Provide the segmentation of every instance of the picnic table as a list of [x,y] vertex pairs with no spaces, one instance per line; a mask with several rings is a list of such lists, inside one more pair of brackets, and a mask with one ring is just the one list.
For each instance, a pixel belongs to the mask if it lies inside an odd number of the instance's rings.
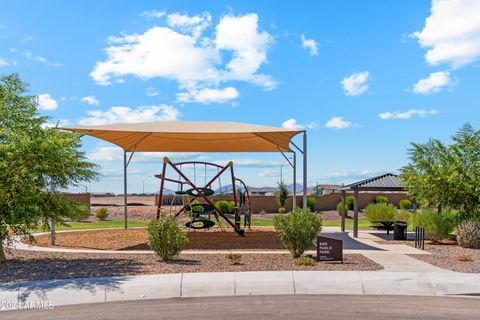
[[378,230],[386,230],[388,236],[390,231],[393,231],[394,227],[394,221],[372,221],[373,225],[369,226]]

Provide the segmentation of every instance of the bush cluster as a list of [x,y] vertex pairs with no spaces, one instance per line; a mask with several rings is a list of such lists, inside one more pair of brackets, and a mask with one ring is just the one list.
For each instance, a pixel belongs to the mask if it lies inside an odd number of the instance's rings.
[[458,244],[464,247],[469,248],[480,249],[480,220],[471,218],[465,220],[459,224],[456,230],[456,233]]
[[226,257],[230,262],[233,265],[240,265],[241,263],[241,254],[231,253],[230,253],[226,255]]
[[400,200],[399,204],[399,208],[403,210],[408,210],[412,209],[412,203],[411,201],[407,199],[402,199],[404,200]]
[[388,197],[386,196],[379,195],[375,196],[374,200],[374,204],[378,204],[383,203],[388,204],[390,202]]
[[278,213],[281,214],[285,214],[286,210],[284,207],[282,207],[278,209]]
[[321,229],[322,221],[316,214],[311,212],[308,208],[304,209],[296,207],[292,212],[287,215],[278,215],[274,217],[274,224],[275,228],[279,234],[283,244],[292,254],[294,258],[300,257],[304,252],[307,249],[311,246],[313,240]]
[[162,260],[167,261],[177,257],[189,240],[186,234],[180,228],[175,217],[167,215],[165,212],[162,212],[158,220],[152,220],[148,225],[148,245]]
[[310,257],[300,257],[295,260],[295,265],[300,266],[314,266],[318,263],[315,260]]
[[106,220],[109,214],[107,208],[101,208],[95,212],[95,216],[101,221],[102,221]]
[[235,205],[234,201],[232,201],[220,200],[215,203],[216,207],[225,214],[233,214]]
[[395,213],[394,218],[395,221],[400,221],[407,222],[407,224],[410,220],[410,212],[406,210],[400,210],[400,211]]
[[365,215],[368,220],[372,223],[383,221],[394,221],[395,219],[396,210],[395,206],[389,203],[379,203],[375,204],[369,204],[365,209]]
[[307,198],[307,207],[311,210],[309,211],[315,212],[315,208],[316,202],[317,202],[315,197],[311,196],[310,196],[308,197]]
[[455,218],[453,214],[449,212],[439,213],[432,209],[424,209],[418,212],[411,215],[410,221],[414,227],[421,226],[425,228],[425,232],[435,241],[448,238],[450,233],[454,231],[455,225]]

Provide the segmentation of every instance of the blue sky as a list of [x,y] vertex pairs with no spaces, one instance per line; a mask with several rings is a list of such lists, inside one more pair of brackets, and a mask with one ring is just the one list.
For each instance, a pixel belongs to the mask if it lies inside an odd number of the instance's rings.
[[[352,1],[141,1],[4,1],[0,13],[0,74],[16,72],[31,85],[31,92],[40,96],[41,113],[52,117],[51,121],[69,125],[152,121],[157,120],[236,121],[275,126],[307,128],[309,137],[309,183],[346,183],[380,173],[394,171],[407,162],[407,151],[410,141],[422,142],[433,136],[446,140],[466,121],[480,128],[479,106],[480,6],[478,1]],[[237,174],[250,185],[259,186],[274,185],[280,178],[280,165],[284,162],[280,154],[172,154],[172,159],[201,159],[221,162],[231,160],[237,163]],[[84,148],[90,159],[101,166],[102,178],[87,187],[94,192],[121,192],[121,149],[88,136],[84,141]],[[134,155],[130,169],[129,190],[141,192],[144,180],[146,191],[155,191],[158,187],[155,179],[147,178],[160,170],[160,155]],[[284,166],[285,180],[291,176],[291,170]]]

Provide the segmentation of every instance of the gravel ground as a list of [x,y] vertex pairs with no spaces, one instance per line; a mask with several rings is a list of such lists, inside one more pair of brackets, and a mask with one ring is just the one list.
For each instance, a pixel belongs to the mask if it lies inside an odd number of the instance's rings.
[[[425,242],[425,251],[432,253],[429,255],[415,254],[410,256],[438,267],[448,270],[467,273],[480,273],[480,249],[474,249],[464,248],[456,244],[456,241],[450,240],[446,240],[442,242],[433,243],[427,239]],[[387,244],[394,245],[401,244],[414,246],[414,241],[410,240],[404,241],[388,240],[375,241],[380,244]]]
[[[187,235],[190,240],[185,249],[206,250],[255,249],[284,249],[281,241],[276,231],[271,227],[256,227],[255,229],[247,230],[245,237],[241,237],[231,230],[223,232],[219,229],[215,229],[192,232],[188,230]],[[106,250],[149,250],[147,243],[147,229],[118,229],[116,230],[103,230],[76,232],[57,233],[56,242],[58,247],[95,249]],[[50,246],[49,239],[49,235],[36,236],[36,245],[46,247]]]
[[[425,250],[433,254],[430,255],[409,255],[412,257],[439,267],[445,269],[458,272],[471,273],[480,273],[480,249],[472,249],[464,248],[455,244],[432,244],[425,242]],[[413,246],[413,242],[408,243]]]
[[240,265],[232,265],[225,255],[217,254],[181,254],[178,259],[168,263],[160,261],[154,254],[119,254],[114,256],[106,254],[45,253],[17,250],[6,254],[9,260],[5,263],[0,265],[0,283],[20,281],[88,277],[169,273],[253,271],[311,270],[356,271],[382,270],[381,266],[359,254],[348,254],[344,256],[344,263],[318,263],[314,266],[296,266],[291,256],[286,254],[242,254]]

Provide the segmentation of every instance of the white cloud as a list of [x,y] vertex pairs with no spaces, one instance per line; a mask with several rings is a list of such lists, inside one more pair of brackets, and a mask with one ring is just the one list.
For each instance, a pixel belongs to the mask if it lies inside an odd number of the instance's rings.
[[[136,152],[132,158],[132,162],[158,162],[165,157],[168,157],[175,161],[189,159],[199,159],[204,157],[202,153],[196,153],[190,152],[180,153],[140,152]],[[87,158],[92,161],[119,161],[123,160],[123,151],[121,148],[114,146],[107,146],[100,142],[96,147],[96,148],[87,154]]]
[[96,106],[100,105],[100,103],[98,99],[94,96],[86,96],[81,99],[81,102],[87,103],[87,104]]
[[318,54],[318,45],[316,41],[312,39],[307,39],[303,33],[301,35],[302,47],[308,49],[310,53],[311,56],[314,56]]
[[284,164],[285,161],[268,160],[250,159],[246,159],[242,158],[243,159],[225,160],[221,160],[215,161],[213,162],[220,165],[224,165],[229,162],[227,161],[231,161],[233,162],[235,167],[261,168],[270,168],[277,167],[283,164]]
[[68,125],[69,121],[66,119],[62,119],[55,122],[49,122],[41,124],[42,128],[54,128],[58,126],[58,127],[62,127]]
[[261,177],[279,177],[280,175],[280,170],[265,170],[259,173],[260,178]]
[[154,87],[148,87],[146,90],[146,95],[150,97],[156,96],[160,94],[159,93]]
[[344,91],[347,96],[355,96],[363,94],[368,90],[368,80],[370,79],[368,70],[364,72],[355,73],[345,78],[341,81]]
[[179,102],[195,102],[204,104],[214,102],[220,103],[224,103],[235,99],[239,97],[239,93],[236,88],[232,87],[227,87],[223,89],[213,89],[207,88],[198,90],[194,89],[187,92],[179,93],[177,94],[177,98]]
[[157,106],[141,106],[136,108],[132,108],[123,106],[116,106],[112,107],[106,111],[96,110],[91,110],[87,111],[88,117],[80,119],[78,123],[81,125],[98,125],[103,124],[126,123],[136,123],[158,121],[173,121],[177,120],[181,113],[174,107],[162,104]]
[[0,58],[0,67],[4,67],[9,66],[10,63],[5,59],[1,57]]
[[435,93],[441,91],[443,87],[448,86],[451,82],[450,76],[450,72],[446,71],[431,73],[428,78],[419,80],[413,87],[413,92],[422,94],[427,95],[431,93]]
[[327,121],[327,122],[325,125],[326,128],[343,129],[348,128],[352,126],[352,122],[344,120],[344,118],[342,117],[334,117]]
[[140,16],[143,16],[147,18],[161,18],[165,16],[166,14],[166,12],[164,11],[155,10],[151,10],[149,11],[145,11],[140,14]]
[[430,16],[426,19],[424,28],[421,31],[412,33],[422,47],[429,48],[425,56],[426,61],[431,65],[438,65],[445,62],[455,68],[462,66],[477,60],[480,56],[480,1],[476,0],[433,0],[431,8]]
[[183,32],[190,33],[195,37],[193,38],[198,38],[202,34],[203,30],[210,26],[211,20],[211,16],[208,12],[201,15],[189,16],[189,15],[177,13],[169,14],[167,18],[167,24],[172,28],[177,29]]
[[395,112],[388,112],[380,113],[379,115],[380,119],[384,120],[397,119],[407,120],[412,118],[412,116],[417,116],[421,118],[424,118],[428,116],[435,115],[439,112],[435,109],[428,110],[422,109],[411,109],[404,112],[397,111]]
[[61,67],[63,65],[57,62],[52,62],[41,56],[37,56],[33,55],[30,51],[26,50],[24,51],[23,52],[23,56],[28,59],[31,60],[38,62],[47,64],[51,66],[57,67]]
[[239,16],[227,15],[221,18],[215,29],[209,36],[203,34],[210,24],[211,20],[210,14],[206,13],[200,16],[192,16],[177,14],[172,14],[167,16],[168,26],[155,26],[141,34],[124,35],[120,37],[109,36],[109,45],[105,50],[107,57],[106,61],[98,61],[90,75],[97,84],[108,85],[116,79],[131,75],[144,79],[154,78],[158,77],[176,80],[180,89],[189,92],[201,92],[206,89],[216,90],[220,83],[231,81],[245,81],[261,86],[266,89],[275,89],[276,83],[269,75],[258,72],[262,64],[267,63],[267,50],[273,40],[269,33],[258,31],[258,17],[255,13]]
[[292,129],[302,130],[307,128],[310,129],[315,129],[319,126],[318,125],[315,121],[310,122],[306,124],[302,124],[298,123],[296,119],[292,118],[283,122],[282,125],[283,128]]
[[38,105],[39,109],[43,110],[52,111],[57,109],[58,105],[57,101],[50,96],[50,94],[44,93],[46,94],[42,94],[38,95]]

